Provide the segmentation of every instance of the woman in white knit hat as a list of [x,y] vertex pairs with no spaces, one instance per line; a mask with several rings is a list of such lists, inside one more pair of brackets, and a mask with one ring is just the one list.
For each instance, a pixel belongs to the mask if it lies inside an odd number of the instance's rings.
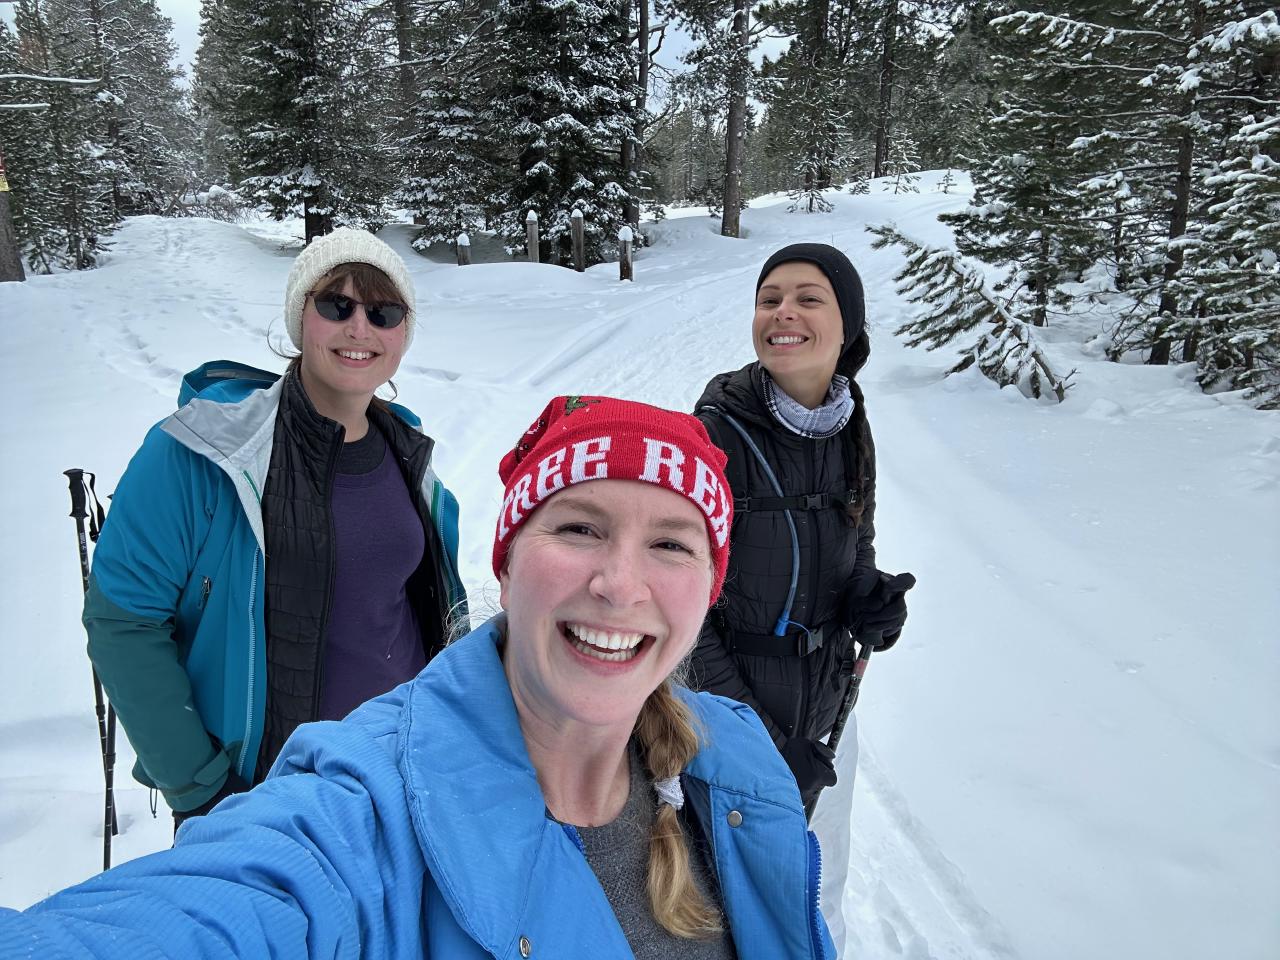
[[394,375],[415,331],[414,290],[402,258],[369,232],[344,228],[316,240],[297,257],[286,284],[285,327],[297,351],[283,378],[231,362],[209,363],[185,377],[177,412],[152,428],[121,480],[97,548],[84,614],[91,656],[138,757],[135,778],[162,791],[178,824],[263,778],[291,732],[307,720],[340,719],[357,705],[413,677],[443,645],[450,616],[466,605],[456,565],[457,502],[431,470],[432,442],[411,412],[374,395]]

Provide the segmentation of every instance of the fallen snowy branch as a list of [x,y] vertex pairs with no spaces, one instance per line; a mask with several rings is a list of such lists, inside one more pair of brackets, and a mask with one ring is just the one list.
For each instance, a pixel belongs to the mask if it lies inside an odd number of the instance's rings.
[[1061,403],[1074,370],[1061,378],[1053,372],[1029,324],[1017,318],[985,290],[984,277],[977,271],[964,266],[957,252],[928,247],[911,240],[889,225],[868,225],[867,230],[879,238],[872,244],[876,250],[892,245],[905,249],[908,263],[894,278],[899,293],[909,301],[922,307],[917,316],[894,332],[908,337],[908,345],[936,349],[974,331],[982,331],[973,345],[962,351],[962,358],[947,374],[959,372],[975,364],[984,375],[1001,386],[1014,385],[1038,400],[1047,389]]

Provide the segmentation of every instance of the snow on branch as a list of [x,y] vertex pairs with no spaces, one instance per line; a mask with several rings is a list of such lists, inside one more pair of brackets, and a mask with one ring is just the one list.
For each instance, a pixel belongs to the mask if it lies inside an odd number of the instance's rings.
[[54,84],[79,85],[92,85],[101,83],[101,79],[72,78],[16,73],[0,74],[0,81],[10,81],[14,80],[31,81]]
[[901,247],[907,255],[907,265],[893,278],[899,292],[908,302],[921,305],[916,318],[902,325],[894,334],[908,336],[907,345],[936,349],[975,331],[979,333],[977,340],[962,352],[962,358],[947,374],[956,373],[976,364],[983,375],[1002,386],[1013,385],[1038,400],[1047,389],[1061,403],[1075,370],[1061,377],[1054,373],[1036,341],[1032,326],[1016,317],[986,291],[983,275],[963,264],[957,252],[919,245],[889,225],[868,225],[867,230],[877,236],[872,248]]

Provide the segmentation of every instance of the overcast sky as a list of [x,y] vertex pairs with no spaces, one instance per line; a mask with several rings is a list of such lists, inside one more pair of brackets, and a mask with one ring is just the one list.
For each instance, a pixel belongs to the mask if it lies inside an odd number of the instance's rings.
[[173,38],[178,48],[178,62],[183,68],[189,82],[192,75],[195,58],[199,43],[200,7],[200,0],[157,0],[157,4],[163,14],[173,20]]
[[[200,0],[157,0],[157,4],[162,13],[173,21],[173,38],[178,48],[177,62],[182,67],[189,84],[199,44]],[[657,61],[673,70],[679,68],[678,56],[691,46],[686,36],[678,31],[669,30]],[[763,52],[775,57],[786,45],[785,41],[766,37],[757,52],[757,61]],[[0,17],[13,24],[13,8],[10,0],[0,0]]]

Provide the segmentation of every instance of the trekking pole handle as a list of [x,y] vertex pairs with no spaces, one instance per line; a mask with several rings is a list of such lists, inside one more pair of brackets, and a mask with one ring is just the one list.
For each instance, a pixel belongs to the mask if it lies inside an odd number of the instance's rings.
[[85,471],[81,468],[72,468],[64,471],[64,475],[68,477],[70,495],[72,503],[72,509],[69,516],[76,519],[86,519],[89,515],[87,508],[87,500],[83,477]]
[[866,671],[871,654],[879,638],[869,636],[858,639],[861,646],[858,656],[854,663],[850,684],[835,723],[827,740],[828,747],[834,751],[839,743],[850,715],[857,701],[861,683]]

